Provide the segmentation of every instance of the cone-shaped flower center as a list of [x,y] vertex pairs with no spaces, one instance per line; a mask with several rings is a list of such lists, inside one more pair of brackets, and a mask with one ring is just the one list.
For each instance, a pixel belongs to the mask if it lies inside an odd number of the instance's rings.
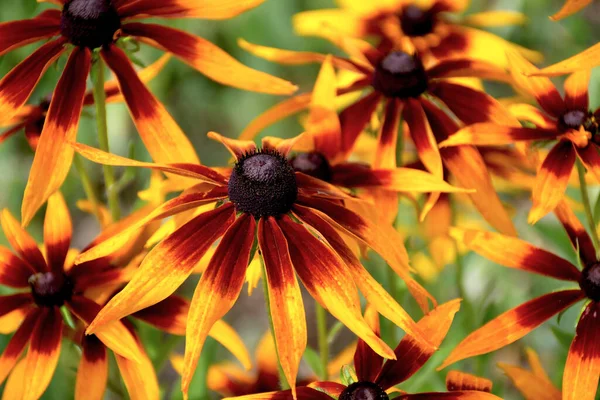
[[585,125],[590,115],[587,111],[581,110],[571,110],[566,112],[559,118],[558,122],[558,126],[561,131],[566,131],[572,129],[579,130],[582,125]]
[[114,41],[115,33],[120,29],[121,25],[119,16],[116,10],[113,6],[111,0],[70,0],[65,5],[63,9],[61,21],[61,34],[67,38],[72,44],[93,49],[112,43]]
[[435,14],[427,10],[422,9],[413,4],[410,4],[403,8],[399,16],[401,27],[404,34],[411,37],[420,36],[424,36],[432,32],[436,21]]
[[394,51],[387,55],[378,65],[374,73],[372,85],[377,90],[383,93],[385,96],[402,98],[417,97],[427,90],[428,84],[428,79],[423,64],[417,55],[413,56],[401,51]]
[[46,272],[42,273],[37,273],[30,276],[28,281],[31,288],[33,297],[36,304],[46,307],[61,306],[65,303],[63,302],[70,300],[73,294],[73,283],[67,276],[61,273]]
[[278,216],[289,212],[297,198],[298,190],[295,174],[293,169],[286,158],[278,152],[269,150],[262,150],[245,155],[237,162],[230,177],[228,188],[229,198],[238,211],[248,213],[257,218],[268,216]]
[[585,293],[588,298],[594,301],[600,301],[600,263],[596,263],[589,265],[583,269],[579,283],[580,287]]
[[389,400],[389,397],[384,390],[374,383],[364,381],[366,382],[357,382],[352,384],[345,389],[339,396],[339,400]]
[[306,153],[299,153],[290,159],[290,164],[294,170],[328,182],[331,180],[331,169],[328,160],[320,152],[310,152]]

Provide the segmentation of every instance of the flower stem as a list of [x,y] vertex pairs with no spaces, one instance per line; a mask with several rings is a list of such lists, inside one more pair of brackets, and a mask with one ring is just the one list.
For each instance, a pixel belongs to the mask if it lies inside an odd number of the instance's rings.
[[315,309],[316,313],[318,336],[319,353],[320,355],[322,370],[322,375],[321,379],[326,382],[329,378],[328,370],[329,356],[329,352],[328,333],[326,321],[327,314],[325,309],[317,302],[315,300]]
[[99,201],[92,185],[91,180],[83,163],[81,156],[75,153],[74,157],[73,162],[78,173],[80,177],[86,196],[91,204],[93,213],[101,225],[103,221],[100,212],[99,205]]
[[[97,58],[93,65],[92,78],[93,76],[93,94],[96,110],[96,116],[99,144],[102,151],[109,152],[109,146],[107,122],[106,103],[106,96],[104,88],[104,68],[102,58]],[[108,204],[113,220],[116,221],[120,219],[120,213],[118,193],[115,189],[115,181],[114,172],[112,166],[107,165],[103,165],[104,176],[107,194]]]
[[596,227],[596,222],[595,222],[588,193],[586,180],[585,179],[585,168],[582,163],[578,160],[576,163],[577,167],[580,185],[581,196],[589,226],[591,233],[591,237],[595,248],[598,252],[600,246],[599,245],[600,241]]

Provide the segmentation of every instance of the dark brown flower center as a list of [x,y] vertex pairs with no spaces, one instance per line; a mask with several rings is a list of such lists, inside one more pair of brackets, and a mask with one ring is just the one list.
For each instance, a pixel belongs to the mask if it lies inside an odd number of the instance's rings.
[[300,153],[291,158],[289,161],[294,170],[328,182],[331,180],[331,168],[328,161],[325,156],[318,152],[309,152],[307,153]]
[[560,116],[558,122],[558,126],[561,131],[566,131],[572,129],[579,130],[581,126],[585,126],[586,123],[590,117],[590,113],[584,110],[569,110]]
[[436,22],[436,15],[430,10],[424,10],[413,4],[410,4],[403,8],[399,16],[401,27],[404,34],[411,37],[424,36],[432,32]]
[[107,45],[114,41],[115,34],[121,27],[120,17],[112,4],[111,0],[69,0],[65,5],[62,12],[61,25],[61,34],[67,38],[74,45],[93,49]]
[[297,198],[298,190],[295,174],[293,169],[286,158],[278,152],[269,150],[262,150],[245,155],[237,162],[231,174],[228,187],[229,198],[238,211],[248,213],[258,218],[266,216],[278,216],[289,212]]
[[384,390],[374,383],[365,381],[363,382],[357,382],[352,384],[345,389],[339,396],[339,400],[389,400],[389,396],[387,394]]
[[594,301],[600,301],[600,263],[595,263],[585,267],[582,272],[581,277],[579,283],[580,287],[584,292],[588,298]]
[[73,283],[67,276],[61,273],[47,272],[42,273],[37,273],[30,276],[28,281],[30,286],[35,303],[40,306],[47,307],[62,306],[64,302],[70,300],[73,294]]
[[376,68],[374,73],[372,85],[375,89],[381,92],[388,97],[406,98],[413,97],[417,97],[427,90],[428,86],[428,79],[423,65],[420,59],[417,55],[412,56],[402,51],[394,51],[387,55],[379,64]]

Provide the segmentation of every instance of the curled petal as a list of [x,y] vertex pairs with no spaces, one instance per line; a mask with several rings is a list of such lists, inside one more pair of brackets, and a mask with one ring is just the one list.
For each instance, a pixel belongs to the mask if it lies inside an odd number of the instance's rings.
[[258,150],[254,142],[250,140],[239,140],[228,138],[219,134],[215,132],[210,132],[206,135],[211,139],[218,141],[223,144],[234,157],[238,160],[246,154]]

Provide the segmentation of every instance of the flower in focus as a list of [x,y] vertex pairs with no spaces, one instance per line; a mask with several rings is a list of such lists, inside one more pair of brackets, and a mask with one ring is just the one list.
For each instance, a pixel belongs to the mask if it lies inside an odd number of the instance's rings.
[[372,0],[367,2],[354,0],[347,1],[338,0],[339,8],[307,11],[299,13],[294,17],[294,27],[299,34],[321,36],[339,43],[347,36],[361,38],[374,37],[382,44],[391,43],[396,47],[413,49],[428,60],[462,57],[487,61],[502,66],[506,66],[505,51],[518,51],[533,62],[541,61],[541,54],[509,42],[493,34],[476,28],[521,25],[526,22],[526,16],[517,12],[496,10],[462,16],[470,2],[461,0],[400,1]]
[[562,8],[556,13],[549,18],[556,21],[571,15],[579,11],[588,5],[593,1],[591,0],[566,0]]
[[538,354],[533,349],[526,349],[527,359],[531,370],[529,370],[516,366],[503,363],[497,364],[511,380],[515,386],[522,394],[526,400],[560,400],[562,399],[560,390],[556,388],[547,375],[540,361]]
[[540,166],[532,193],[533,206],[529,214],[529,222],[534,223],[551,211],[563,198],[577,157],[600,182],[600,156],[598,152],[600,141],[600,108],[595,111],[589,110],[588,88],[590,77],[590,70],[573,73],[565,82],[565,99],[547,77],[528,76],[524,74],[534,74],[539,70],[522,58],[514,54],[510,55],[513,77],[518,85],[534,96],[541,109],[525,104],[518,104],[510,107],[511,112],[521,121],[531,125],[523,126],[508,126],[490,122],[477,123],[467,127],[448,138],[441,146],[451,146],[469,144],[478,146],[511,144],[517,142],[526,142],[550,140],[558,140],[547,155]]
[[[99,54],[115,75],[139,134],[152,157],[158,162],[199,162],[191,144],[164,107],[150,92],[136,74],[128,55],[119,47],[120,41],[130,37],[172,54],[207,76],[220,83],[244,89],[275,94],[292,94],[296,88],[287,82],[244,66],[210,42],[179,30],[155,24],[131,21],[146,18],[189,18],[228,19],[260,4],[264,0],[248,0],[233,4],[220,1],[185,2],[168,0],[157,3],[152,0],[55,0],[62,9],[46,10],[33,19],[0,23],[0,55],[33,42],[53,38],[35,51],[0,80],[0,122],[11,121],[27,101],[43,73],[62,55],[70,51],[67,63],[50,101],[44,126],[25,192],[22,208],[22,218],[25,226],[51,194],[58,189],[66,177],[73,157],[73,150],[67,143],[75,140],[85,95],[86,81],[92,65],[93,58]],[[104,73],[100,67],[98,73]]]
[[444,362],[441,368],[463,359],[491,352],[516,341],[555,315],[582,300],[587,301],[577,324],[575,336],[569,350],[563,376],[562,399],[591,400],[595,398],[600,372],[600,343],[595,339],[600,331],[600,267],[593,244],[585,229],[565,202],[561,202],[555,210],[556,214],[566,231],[574,248],[579,254],[583,268],[582,272],[573,264],[553,254],[521,240],[495,233],[455,228],[452,233],[457,240],[471,250],[503,266],[518,269],[568,282],[577,284],[579,288],[561,290],[538,297],[502,314],[467,336],[452,352]]

